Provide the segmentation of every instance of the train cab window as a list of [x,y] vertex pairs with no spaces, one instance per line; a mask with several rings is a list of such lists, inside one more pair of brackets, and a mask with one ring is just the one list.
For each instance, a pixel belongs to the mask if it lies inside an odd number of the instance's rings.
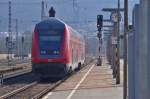
[[58,40],[58,43],[61,39],[61,36],[59,35],[52,36],[54,35],[52,35],[48,36],[44,35],[39,37],[40,41],[47,42],[57,42]]
[[53,31],[42,31],[44,30],[38,32],[39,39],[39,43],[40,55],[59,55],[60,53],[61,47],[62,33],[64,32],[52,30]]

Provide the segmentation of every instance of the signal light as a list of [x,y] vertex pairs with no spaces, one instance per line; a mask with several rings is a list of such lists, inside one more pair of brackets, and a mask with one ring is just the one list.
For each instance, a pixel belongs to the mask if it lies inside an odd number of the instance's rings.
[[24,43],[24,37],[21,38],[22,43]]
[[7,37],[5,38],[6,42],[9,42],[9,37]]
[[100,38],[102,37],[102,35],[99,31],[99,33],[97,33],[97,37]]
[[97,28],[99,28],[97,29],[102,28],[103,24],[103,15],[97,15]]

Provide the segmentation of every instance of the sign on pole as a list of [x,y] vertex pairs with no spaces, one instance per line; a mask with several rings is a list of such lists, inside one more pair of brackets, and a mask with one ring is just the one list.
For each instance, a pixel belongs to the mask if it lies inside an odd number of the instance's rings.
[[115,44],[113,45],[117,44],[117,37],[116,36],[112,36],[112,44]]

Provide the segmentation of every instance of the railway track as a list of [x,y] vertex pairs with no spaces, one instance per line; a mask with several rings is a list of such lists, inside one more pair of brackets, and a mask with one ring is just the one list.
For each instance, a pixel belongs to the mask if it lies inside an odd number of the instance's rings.
[[[21,86],[23,87],[19,87],[15,89],[10,92],[6,93],[1,96],[0,95],[0,99],[39,99],[49,92],[51,91],[63,82],[68,78],[77,73],[78,72],[73,72],[71,75],[67,76],[63,79],[59,80],[55,82],[51,81],[43,82],[35,81],[31,83],[24,85]],[[82,67],[81,69],[86,69]],[[85,67],[87,67],[86,65]]]
[[55,82],[48,82],[44,83],[37,81],[31,83],[22,87],[12,91],[12,92],[5,94],[1,96],[0,95],[0,99],[23,99],[21,98],[26,99],[39,99],[44,95],[55,88],[56,87],[66,80],[68,77],[65,78],[54,83]]
[[12,92],[5,94],[1,96],[0,95],[0,99],[23,99],[21,98],[26,99],[39,99],[41,98],[46,94],[51,91],[63,82],[69,77],[71,76],[66,76],[68,77],[63,78],[65,79],[59,80],[56,82],[49,82],[43,83],[36,81],[31,83],[27,85],[12,91]]
[[[26,59],[22,60],[18,59],[14,59],[13,61],[12,59],[12,64],[19,64],[17,65],[30,62],[30,59]],[[8,60],[0,60],[0,66],[7,66],[8,64]]]
[[37,84],[37,82],[34,82],[30,84],[15,90],[0,97],[0,99],[5,99],[10,98],[16,94],[21,92],[27,89],[32,87],[33,86]]
[[0,86],[0,96],[4,95],[5,94],[13,92],[15,90],[27,85],[33,82],[38,81],[39,77],[36,76],[31,72],[27,73],[26,73],[22,75],[17,76],[7,79],[4,80],[3,85]]

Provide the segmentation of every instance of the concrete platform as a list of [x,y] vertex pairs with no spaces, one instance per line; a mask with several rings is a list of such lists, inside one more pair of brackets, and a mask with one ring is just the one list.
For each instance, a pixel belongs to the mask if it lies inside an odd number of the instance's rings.
[[108,65],[106,61],[104,61],[102,66],[95,66],[95,64],[91,64],[91,65],[86,67],[82,70],[76,74],[74,75],[59,86],[54,90],[46,95],[43,99],[122,99],[123,89],[122,84],[118,85],[115,84],[115,80],[112,77],[112,71]]

